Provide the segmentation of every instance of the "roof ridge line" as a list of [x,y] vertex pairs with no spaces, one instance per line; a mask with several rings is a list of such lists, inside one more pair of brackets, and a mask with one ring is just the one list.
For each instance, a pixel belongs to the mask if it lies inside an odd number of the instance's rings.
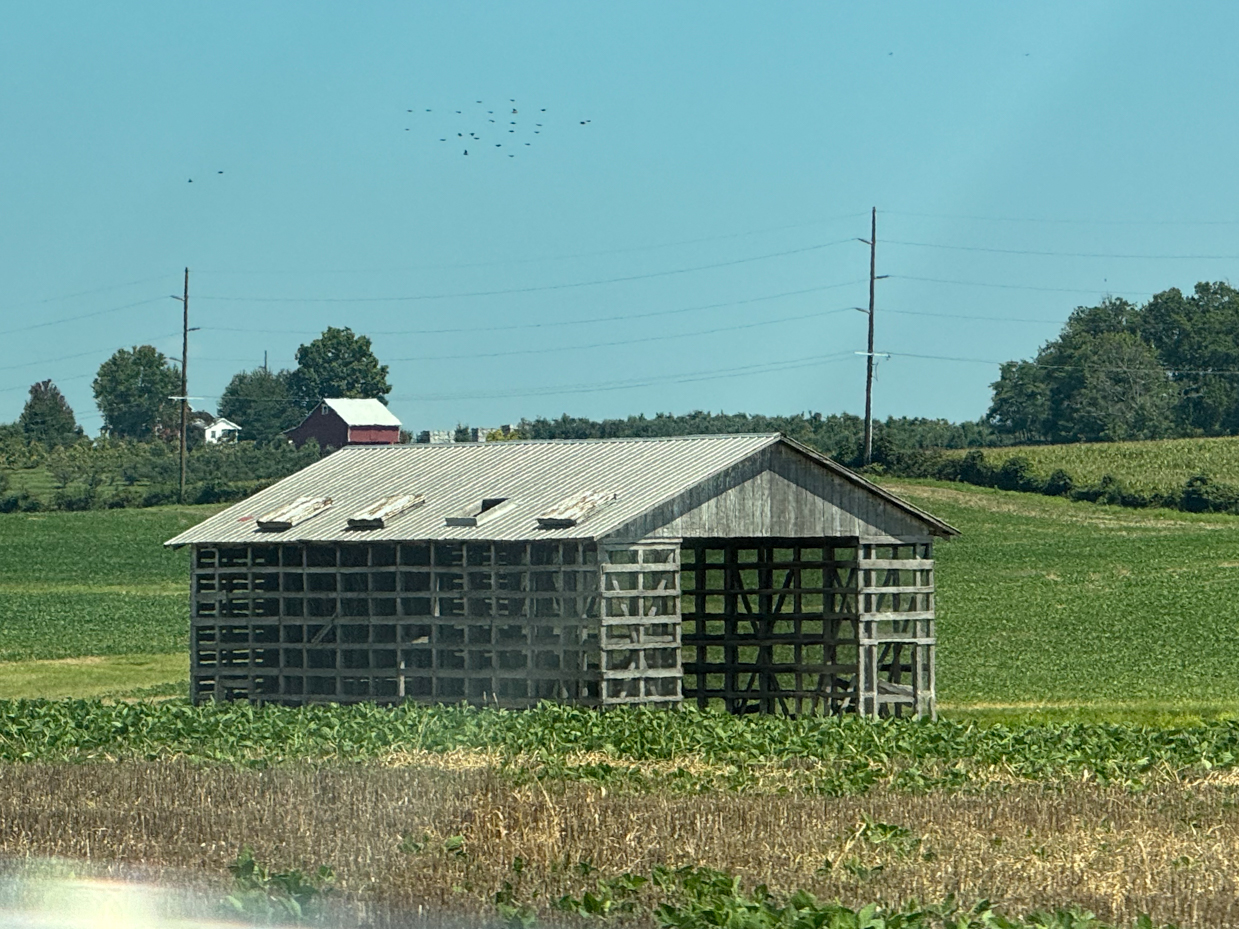
[[738,433],[713,433],[664,436],[641,436],[562,439],[513,439],[490,442],[474,441],[435,443],[410,442],[399,445],[371,446],[345,446],[341,451],[348,449],[399,448],[439,448],[492,447],[522,445],[575,444],[585,443],[596,444],[602,443],[679,441],[694,440],[760,439],[771,439],[784,436],[781,432],[770,432]]

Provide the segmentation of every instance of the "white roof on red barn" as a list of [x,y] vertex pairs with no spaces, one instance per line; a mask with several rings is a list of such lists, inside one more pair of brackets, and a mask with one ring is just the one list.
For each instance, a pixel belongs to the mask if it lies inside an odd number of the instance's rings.
[[376,399],[328,398],[321,401],[336,413],[350,426],[391,426],[400,427],[401,423],[382,402]]

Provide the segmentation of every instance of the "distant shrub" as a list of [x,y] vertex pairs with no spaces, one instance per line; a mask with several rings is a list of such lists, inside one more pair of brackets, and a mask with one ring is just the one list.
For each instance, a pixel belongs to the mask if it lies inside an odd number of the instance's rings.
[[1032,462],[1028,458],[1021,456],[1014,456],[1007,459],[993,476],[995,486],[1004,490],[1027,492],[1043,492],[1044,483],[1034,475]]
[[160,485],[155,485],[148,488],[142,498],[142,507],[148,507],[172,504],[176,503],[178,499],[178,488],[174,486]]
[[1218,512],[1235,513],[1239,512],[1239,490],[1231,485],[1214,481],[1204,475],[1197,475],[1187,481],[1181,494],[1180,507],[1187,512]]
[[1060,468],[1053,471],[1042,488],[1042,494],[1053,496],[1069,496],[1074,488],[1074,482],[1070,475],[1064,470]]

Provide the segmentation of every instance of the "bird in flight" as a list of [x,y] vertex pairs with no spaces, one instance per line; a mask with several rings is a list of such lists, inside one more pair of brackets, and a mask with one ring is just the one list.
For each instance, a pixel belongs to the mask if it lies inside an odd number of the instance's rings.
[[[456,134],[456,138],[464,143],[471,139],[479,146],[484,140],[476,130],[470,130],[466,127],[475,119],[485,118],[487,123],[493,125],[498,123],[498,116],[502,111],[480,109],[486,104],[482,99],[474,102],[480,108],[471,110],[467,113],[463,110],[424,108],[424,112],[428,114],[435,113],[440,114],[439,118],[451,114],[468,116],[469,118]],[[508,134],[516,136],[524,134],[524,138],[510,140],[512,146],[533,147],[529,135],[541,135],[546,123],[536,122],[534,128],[521,129],[517,120],[511,118],[508,122]],[[450,141],[452,127],[439,126],[427,129],[426,135],[430,135],[435,129],[442,130],[448,127],[448,135],[444,137],[432,136],[442,142]],[[508,98],[509,105],[509,113],[504,115],[516,116],[519,112],[516,98]],[[592,123],[591,119],[578,119],[578,126],[584,127]],[[529,111],[544,114],[548,113],[548,108],[539,108]],[[420,109],[410,108],[405,111],[410,114],[422,113]],[[462,157],[469,155],[469,150],[462,145]],[[415,126],[411,125],[404,127],[406,132],[411,132]],[[503,147],[502,143],[493,143],[496,148]],[[510,146],[508,156],[515,157]],[[547,119],[545,114],[537,118]],[[477,157],[483,157],[484,152]]]

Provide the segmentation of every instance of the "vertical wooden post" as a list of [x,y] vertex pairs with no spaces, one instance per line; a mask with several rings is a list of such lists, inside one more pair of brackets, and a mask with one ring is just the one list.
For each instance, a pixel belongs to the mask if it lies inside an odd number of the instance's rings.
[[184,288],[182,300],[183,308],[183,338],[181,362],[181,408],[179,449],[180,469],[178,503],[185,503],[187,435],[188,415],[187,370],[188,338],[188,304],[189,270],[186,266],[184,274]]
[[871,211],[871,236],[868,242],[870,246],[870,265],[867,349],[863,463],[867,465],[872,462],[872,388],[874,369],[874,327],[876,264],[876,206]]

